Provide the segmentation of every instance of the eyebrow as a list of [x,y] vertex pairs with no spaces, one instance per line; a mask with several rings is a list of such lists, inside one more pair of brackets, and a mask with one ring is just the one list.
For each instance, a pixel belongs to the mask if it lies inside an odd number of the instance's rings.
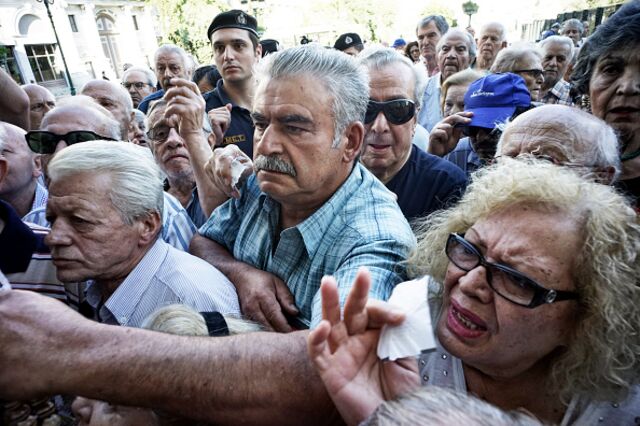
[[304,124],[311,125],[315,122],[309,118],[299,114],[288,114],[277,118],[277,121],[283,124]]

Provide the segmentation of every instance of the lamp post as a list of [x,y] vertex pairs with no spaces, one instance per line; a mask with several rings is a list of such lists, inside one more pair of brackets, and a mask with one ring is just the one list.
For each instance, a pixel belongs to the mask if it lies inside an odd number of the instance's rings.
[[48,16],[52,26],[57,44],[60,51],[61,56],[65,70],[66,77],[68,81],[70,92],[72,96],[76,95],[76,91],[72,81],[71,77],[66,61],[61,44],[60,43],[49,5],[54,3],[54,0],[35,0],[44,4],[46,8]]
[[468,25],[470,28],[471,24],[471,18],[473,14],[477,13],[479,8],[478,4],[472,1],[468,1],[462,4],[462,5],[464,13],[468,15],[469,17],[469,21]]

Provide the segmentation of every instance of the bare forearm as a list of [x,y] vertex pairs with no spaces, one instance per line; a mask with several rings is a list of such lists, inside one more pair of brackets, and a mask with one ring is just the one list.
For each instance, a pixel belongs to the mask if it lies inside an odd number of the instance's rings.
[[3,95],[0,99],[0,121],[8,122],[26,130],[30,130],[29,113],[29,99],[26,93],[13,80],[4,70],[0,69],[0,91]]
[[214,209],[226,201],[228,198],[223,192],[219,190],[206,174],[205,169],[207,162],[213,153],[205,138],[202,134],[188,136],[189,139],[186,145],[188,149],[193,170],[201,206],[206,216],[210,216]]

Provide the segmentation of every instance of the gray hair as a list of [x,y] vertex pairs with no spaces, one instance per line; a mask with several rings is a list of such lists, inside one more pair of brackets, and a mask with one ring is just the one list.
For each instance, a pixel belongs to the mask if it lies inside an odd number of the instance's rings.
[[573,27],[577,29],[578,29],[581,35],[584,31],[584,27],[583,23],[579,20],[575,18],[571,18],[563,22],[562,28],[562,32],[564,32],[565,28]]
[[550,36],[543,40],[539,43],[539,47],[544,50],[547,45],[555,43],[560,44],[564,44],[570,47],[570,51],[567,57],[568,63],[573,58],[577,50],[574,46],[573,41],[569,37],[558,35],[553,35],[555,36]]
[[154,57],[154,65],[157,60],[158,55],[163,52],[173,53],[177,53],[181,57],[184,67],[189,79],[190,79],[194,69],[196,65],[192,59],[186,51],[180,47],[174,44],[162,44],[156,51]]
[[420,108],[423,95],[427,80],[426,75],[423,70],[423,65],[416,66],[411,60],[394,49],[382,47],[368,47],[360,53],[356,60],[368,69],[380,70],[385,67],[399,63],[409,67],[414,77],[414,90],[412,99],[415,103],[417,108]]
[[430,15],[421,19],[418,23],[416,29],[416,34],[419,29],[426,27],[430,22],[434,22],[435,25],[442,36],[449,30],[449,26],[445,18],[441,15]]
[[[42,121],[41,129],[45,127],[57,113],[61,113],[67,110],[79,109],[86,110],[94,115],[95,119],[101,124],[104,132],[101,136],[107,137],[116,140],[120,140],[121,136],[121,125],[113,116],[110,111],[99,104],[91,97],[84,95],[77,95],[72,97],[64,98],[55,108],[45,115]],[[90,130],[88,129],[76,129],[79,130]]]
[[444,43],[450,36],[455,35],[460,35],[466,40],[469,53],[469,63],[472,63],[477,54],[477,47],[474,39],[472,35],[466,31],[457,28],[453,28],[447,32],[446,37],[444,34],[438,42],[436,48],[436,52],[439,52],[441,48]]
[[101,174],[110,174],[112,181],[111,190],[109,195],[114,207],[119,211],[123,220],[126,224],[131,225],[137,220],[153,212],[157,212],[162,217],[164,201],[162,175],[149,150],[129,143],[101,141],[93,141],[72,145],[57,153],[48,165],[48,174],[52,182],[61,179],[81,173]]
[[368,102],[369,93],[368,76],[364,69],[358,65],[355,59],[339,51],[332,49],[326,49],[318,45],[303,45],[274,53],[265,57],[258,67],[257,77],[260,84],[272,79],[286,79],[291,77],[304,75],[322,83],[325,89],[333,99],[332,109],[335,122],[333,148],[339,145],[342,134],[350,123],[363,121]]
[[483,33],[487,28],[491,26],[495,26],[498,28],[500,36],[500,41],[502,41],[506,40],[506,30],[505,26],[501,23],[496,21],[493,22],[490,22],[485,24],[481,27],[479,35],[480,35],[480,39]]
[[512,72],[517,69],[517,63],[530,55],[536,56],[541,62],[543,56],[539,48],[531,43],[523,42],[521,43],[515,43],[499,52],[490,70],[493,73],[499,73]]
[[487,426],[542,426],[539,421],[521,412],[507,412],[473,396],[458,392],[452,389],[436,386],[425,386],[396,400],[384,401],[363,424],[363,426],[431,425],[464,425]]
[[154,72],[150,68],[141,66],[134,66],[127,69],[124,73],[122,79],[123,82],[126,82],[128,75],[133,72],[138,72],[143,73],[146,77],[148,85],[155,87],[157,84],[157,78]]

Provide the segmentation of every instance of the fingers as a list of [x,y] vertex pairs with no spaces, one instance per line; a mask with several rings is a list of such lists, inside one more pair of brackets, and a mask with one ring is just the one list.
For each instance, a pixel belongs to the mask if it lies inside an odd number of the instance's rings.
[[287,320],[283,314],[279,304],[276,300],[272,299],[262,299],[260,304],[264,317],[270,326],[274,331],[287,333],[293,331],[292,327],[289,325]]
[[327,341],[331,330],[331,326],[328,321],[322,320],[315,329],[311,331],[307,339],[307,350],[310,358],[320,373],[326,371],[332,367],[329,361],[330,354]]
[[366,311],[367,309],[367,328],[380,328],[384,325],[397,325],[403,322],[406,316],[403,311],[386,302],[375,300],[370,300],[367,304]]
[[367,315],[366,306],[368,298],[368,294],[371,282],[371,277],[369,272],[366,268],[362,267],[358,271],[351,290],[346,301],[344,311],[344,320],[349,334],[355,334],[364,331],[367,325]]
[[337,324],[341,318],[339,296],[337,287],[337,283],[334,277],[326,276],[322,278],[320,287],[322,304],[322,316],[323,320],[327,320],[331,325]]
[[275,294],[276,298],[280,305],[286,313],[293,316],[297,316],[299,312],[298,308],[296,307],[294,298],[286,284],[280,280],[274,277],[275,290],[276,290]]

